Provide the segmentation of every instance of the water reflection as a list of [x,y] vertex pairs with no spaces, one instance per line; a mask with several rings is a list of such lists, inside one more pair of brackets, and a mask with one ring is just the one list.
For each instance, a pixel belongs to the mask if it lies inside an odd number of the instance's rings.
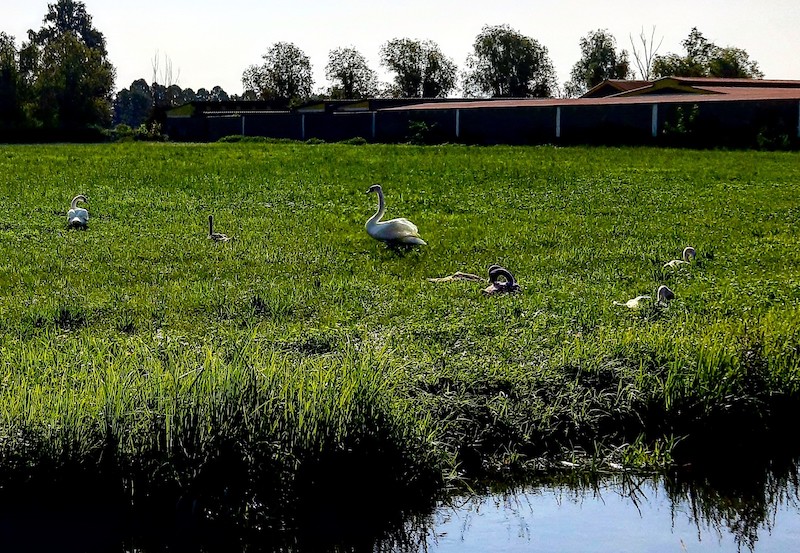
[[372,490],[372,497],[358,496],[358,501],[315,499],[293,509],[292,517],[259,519],[258,524],[248,526],[209,516],[210,510],[185,502],[158,512],[96,504],[90,501],[51,502],[45,505],[39,500],[0,505],[0,541],[4,552],[34,551],[148,553],[177,552],[205,553],[228,552],[369,552],[428,553],[541,550],[592,551],[752,551],[758,553],[795,550],[800,542],[800,497],[797,460],[749,465],[729,463],[711,467],[695,467],[655,478],[622,473],[606,474],[564,473],[518,487],[485,489],[481,493],[453,496],[442,503],[400,507],[380,490]]
[[484,551],[488,549],[508,551],[555,550],[592,552],[611,551],[745,551],[762,552],[795,550],[800,542],[800,496],[798,490],[798,468],[796,462],[780,464],[771,463],[760,467],[726,465],[710,470],[686,470],[667,476],[647,478],[624,474],[570,477],[542,482],[519,489],[507,489],[488,494],[459,498],[437,510],[431,523],[425,549],[429,553]]

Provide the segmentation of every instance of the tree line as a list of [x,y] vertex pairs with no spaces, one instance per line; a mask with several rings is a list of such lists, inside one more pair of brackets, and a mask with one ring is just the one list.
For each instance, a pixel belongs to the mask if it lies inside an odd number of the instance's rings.
[[315,99],[356,99],[374,97],[415,98],[449,97],[459,86],[465,97],[577,97],[606,79],[628,79],[638,77],[645,80],[666,76],[763,78],[758,66],[742,48],[716,46],[695,27],[681,44],[686,52],[660,55],[656,45],[641,32],[639,45],[630,37],[634,65],[627,50],[618,48],[615,38],[605,29],[592,30],[580,40],[581,57],[571,69],[570,80],[560,87],[546,47],[508,25],[485,26],[476,37],[462,70],[433,40],[394,38],[381,45],[380,63],[392,77],[389,83],[381,83],[363,54],[351,46],[331,50],[324,70],[330,86],[315,93],[311,62],[307,55],[292,42],[276,42],[262,56],[262,63],[249,66],[242,72],[243,95],[230,95],[218,86],[196,90],[183,89],[171,80],[171,69],[158,77],[156,60],[151,83],[142,78],[114,94],[115,69],[108,58],[104,35],[94,27],[84,4],[77,0],[61,0],[49,5],[40,31],[30,30],[19,48],[14,37],[0,31],[0,131],[17,129],[70,130],[124,125],[134,127],[156,123],[166,109],[192,101],[265,100],[276,108],[291,107]]

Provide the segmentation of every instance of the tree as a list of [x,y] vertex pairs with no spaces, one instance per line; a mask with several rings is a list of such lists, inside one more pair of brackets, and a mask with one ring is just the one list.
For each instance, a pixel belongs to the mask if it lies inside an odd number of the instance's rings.
[[42,29],[38,32],[28,31],[28,41],[20,51],[20,65],[24,75],[31,80],[32,111],[38,121],[48,128],[75,129],[108,124],[111,116],[111,102],[115,73],[114,68],[108,59],[103,34],[94,28],[83,3],[73,0],[58,0],[57,4],[49,4]]
[[140,79],[133,82],[129,89],[123,89],[118,92],[113,103],[113,111],[112,124],[115,126],[121,124],[126,124],[132,128],[136,128],[145,123],[151,115],[153,107],[153,98],[149,87],[144,79]]
[[44,25],[36,34],[29,30],[29,39],[33,42],[39,44],[46,44],[57,39],[67,33],[72,33],[87,47],[98,51],[104,55],[107,54],[104,35],[92,26],[92,19],[83,3],[75,0],[59,0],[54,4],[48,4],[48,12],[43,21]]
[[580,40],[581,58],[574,66],[571,72],[571,79],[565,86],[568,96],[578,96],[600,83],[608,79],[625,79],[631,74],[627,52],[623,50],[617,54],[615,38],[606,30],[596,30],[591,32]]
[[113,125],[123,123],[131,127],[136,128],[143,124],[159,120],[167,109],[193,101],[225,101],[229,99],[228,94],[219,86],[214,86],[210,92],[205,88],[200,88],[196,93],[190,88],[182,89],[176,84],[166,86],[156,83],[148,85],[146,80],[142,78],[133,82],[128,89],[123,89],[118,92],[113,102]]
[[370,97],[375,96],[378,90],[378,81],[376,72],[368,67],[365,57],[355,49],[351,48],[338,48],[329,52],[329,61],[325,68],[326,78],[332,82],[332,86],[329,88],[328,95],[332,98],[349,99]]
[[160,53],[157,49],[151,61],[152,73],[151,83],[159,83],[166,87],[169,87],[178,83],[180,75],[180,69],[178,69],[176,73],[173,68],[173,64],[171,58],[166,54],[164,58],[163,67]]
[[757,62],[751,60],[745,50],[731,47],[720,48],[706,39],[696,27],[691,30],[689,37],[681,42],[686,52],[685,57],[673,53],[656,57],[653,66],[653,73],[657,76],[748,78],[763,78],[763,74],[759,68]]
[[716,55],[709,61],[709,73],[711,76],[727,78],[763,78],[763,74],[759,68],[757,62],[750,60],[749,55],[742,49],[731,47],[717,49]]
[[294,44],[285,42],[277,42],[262,57],[265,63],[259,66],[253,65],[247,68],[243,74],[242,81],[246,91],[252,91],[262,99],[275,101],[277,105],[288,106],[308,98],[312,94],[313,80],[309,58]]
[[0,128],[19,127],[24,121],[23,101],[24,97],[24,84],[20,70],[19,61],[19,56],[14,37],[0,31]]
[[523,35],[507,25],[485,26],[476,38],[473,46],[474,52],[467,59],[467,71],[464,78],[464,90],[469,95],[489,95],[493,97],[550,97],[557,88],[554,69],[546,48],[533,39]]
[[390,91],[390,95],[409,98],[424,97],[429,98],[444,97],[455,88],[457,73],[457,66],[451,59],[446,57],[434,41],[421,41],[404,38],[390,40],[382,46],[380,53],[381,64],[386,67],[395,74],[394,85]]
[[209,101],[228,101],[230,98],[227,92],[219,86],[214,86],[210,93]]
[[655,36],[655,26],[653,26],[649,42],[642,27],[639,37],[642,46],[640,51],[634,43],[633,37],[629,35],[634,59],[641,79],[648,81],[652,79],[653,75],[653,66],[654,60],[660,47],[663,42],[663,37],[657,46],[655,46],[654,38]]

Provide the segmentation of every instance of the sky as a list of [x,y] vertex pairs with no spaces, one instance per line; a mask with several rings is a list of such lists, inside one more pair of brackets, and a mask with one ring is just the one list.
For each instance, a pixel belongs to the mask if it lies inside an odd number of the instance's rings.
[[[83,0],[95,26],[106,38],[110,61],[117,68],[116,89],[127,88],[135,79],[153,80],[153,64],[156,59],[163,78],[169,61],[174,82],[184,88],[211,88],[218,85],[231,95],[242,93],[241,75],[248,66],[263,63],[262,56],[275,42],[292,42],[311,59],[315,91],[329,87],[324,70],[330,50],[341,47],[355,47],[385,82],[392,78],[379,64],[379,51],[383,44],[394,37],[436,41],[442,52],[462,69],[482,26],[506,24],[546,46],[561,85],[568,79],[571,68],[580,57],[579,39],[592,30],[605,29],[615,36],[618,48],[631,49],[630,36],[639,47],[638,37],[642,30],[649,36],[655,26],[656,43],[662,42],[658,54],[684,53],[680,43],[695,26],[717,46],[733,46],[746,50],[768,79],[800,79],[800,0],[586,0],[370,0],[343,1],[305,0],[294,2],[230,0],[138,0],[129,3],[116,0]],[[40,30],[49,0],[1,0],[0,30],[15,37],[19,46],[29,30]]]

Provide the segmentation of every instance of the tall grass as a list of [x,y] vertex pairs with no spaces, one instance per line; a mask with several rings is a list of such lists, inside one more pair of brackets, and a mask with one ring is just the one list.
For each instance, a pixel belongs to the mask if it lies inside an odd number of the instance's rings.
[[167,334],[155,343],[133,339],[98,341],[86,331],[43,352],[40,340],[17,346],[3,361],[4,382],[0,396],[0,453],[4,488],[30,495],[27,478],[53,495],[76,493],[104,482],[106,498],[148,501],[182,497],[216,517],[235,520],[237,524],[256,527],[269,520],[284,520],[291,506],[332,490],[359,498],[365,504],[386,491],[398,492],[400,506],[425,496],[441,485],[441,475],[431,442],[432,424],[428,419],[414,417],[409,407],[393,393],[398,371],[381,358],[345,350],[333,358],[293,359],[281,357],[248,334],[194,346]]

